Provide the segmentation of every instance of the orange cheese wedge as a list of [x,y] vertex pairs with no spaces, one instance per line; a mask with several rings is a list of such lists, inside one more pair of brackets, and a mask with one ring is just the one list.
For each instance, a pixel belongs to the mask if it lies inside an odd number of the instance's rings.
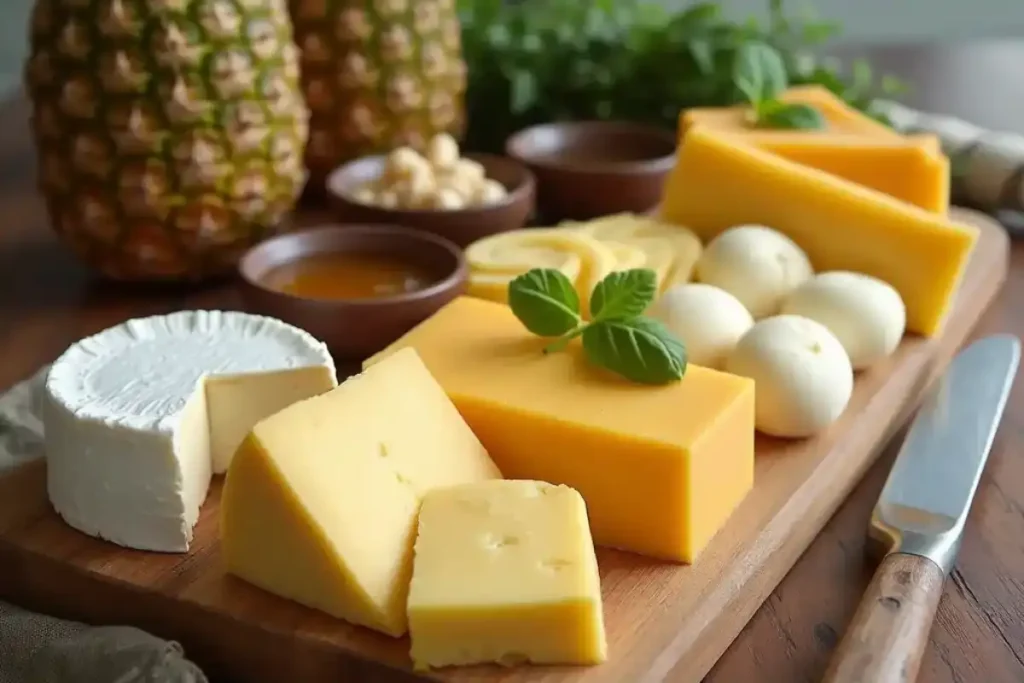
[[372,367],[404,348],[413,347],[507,478],[539,480],[574,487],[585,499],[595,543],[677,562],[693,562],[752,487],[754,471],[754,384],[749,379],[691,365],[680,381],[653,388],[634,385],[588,362],[579,342],[562,352],[544,354],[543,347],[552,341],[530,335],[509,307],[480,298],[459,297],[364,364]]
[[686,226],[706,242],[728,228],[743,224],[763,224],[786,234],[805,250],[816,270],[850,270],[869,274],[889,283],[901,294],[907,309],[907,329],[930,337],[940,331],[977,235],[975,227],[954,222],[871,189],[794,162],[744,142],[746,136],[717,132],[702,125],[690,130],[678,152],[676,166],[666,182],[661,211],[662,219]]
[[755,128],[748,121],[749,108],[742,106],[723,108],[698,108],[686,110],[681,114],[679,128],[681,137],[696,126],[706,126],[714,130],[742,135],[745,141],[792,161],[812,167],[880,191],[931,212],[946,213],[949,206],[950,169],[948,158],[942,154],[940,141],[935,135],[903,136],[887,126],[852,108],[825,88],[818,86],[790,88],[781,98],[785,102],[809,104],[821,112],[828,126],[825,130],[784,130]]

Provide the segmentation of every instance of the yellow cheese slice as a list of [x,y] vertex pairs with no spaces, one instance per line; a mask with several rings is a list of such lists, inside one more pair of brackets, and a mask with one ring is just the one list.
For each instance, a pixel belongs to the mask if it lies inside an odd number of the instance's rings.
[[608,373],[587,361],[578,342],[561,353],[542,353],[547,341],[529,334],[507,306],[465,296],[454,301],[365,364],[370,368],[402,348],[414,347],[507,478],[549,481],[574,487],[585,499],[596,543],[670,560],[690,562],[700,553],[752,486],[754,455],[754,388],[752,380],[690,365],[681,381],[658,387],[640,387]]
[[507,287],[514,278],[534,268],[557,268],[573,281],[580,296],[584,315],[588,314],[590,293],[597,283],[617,268],[616,254],[606,245],[588,236],[556,228],[512,230],[494,235],[475,242],[467,247],[465,253],[470,269],[470,279],[468,289],[470,295],[503,303],[507,302]]
[[226,472],[235,451],[255,424],[296,402],[326,392],[338,385],[333,369],[323,366],[313,366],[278,371],[208,376],[204,383],[209,423],[210,450],[215,474]]
[[222,551],[227,571],[265,590],[347,620],[397,637],[407,632],[406,601],[418,511],[422,497],[435,488],[501,477],[481,444],[413,350],[396,354],[325,394],[296,403],[257,424],[236,453],[227,474],[221,505]]
[[950,174],[949,160],[942,154],[939,138],[926,134],[905,136],[847,105],[842,99],[821,86],[804,86],[789,89],[781,98],[785,101],[812,105],[822,113],[828,125],[826,130],[786,130],[755,128],[749,122],[749,108],[745,106],[722,108],[697,108],[686,110],[680,116],[679,130],[683,140],[690,129],[698,125],[743,136],[744,141],[795,162],[810,166],[848,180],[880,191],[929,211],[944,214],[949,208]]
[[744,224],[763,224],[786,234],[806,252],[816,270],[850,270],[871,275],[891,284],[900,294],[907,308],[907,329],[931,337],[941,329],[977,235],[975,227],[954,222],[875,191],[782,158],[748,144],[740,136],[717,133],[703,126],[691,129],[678,153],[677,164],[667,180],[661,210],[662,219],[686,226],[707,242],[729,227]]
[[421,510],[408,606],[412,658],[417,669],[479,663],[596,664],[607,658],[599,574],[584,501],[573,488],[532,481],[494,480],[442,489],[426,494]]
[[617,214],[582,223],[562,223],[567,226],[603,241],[635,246],[646,254],[645,266],[654,270],[658,275],[661,290],[666,289],[673,284],[689,282],[696,264],[702,252],[702,246],[699,238],[687,229],[650,218],[631,214]]

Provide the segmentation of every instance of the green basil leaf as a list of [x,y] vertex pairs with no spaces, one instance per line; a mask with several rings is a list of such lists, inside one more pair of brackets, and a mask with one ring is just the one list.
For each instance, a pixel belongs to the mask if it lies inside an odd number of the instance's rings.
[[570,332],[580,324],[580,300],[573,284],[562,272],[556,269],[543,269],[537,268],[529,271],[513,279],[508,288],[508,303],[513,312],[529,331],[539,336],[556,337]]
[[750,41],[739,46],[736,53],[733,68],[733,83],[747,98],[750,103],[755,105],[762,101],[774,99],[788,87],[787,71],[782,57],[776,49],[766,43],[759,41]]
[[590,305],[591,316],[594,320],[613,318],[629,318],[641,315],[654,299],[657,292],[657,278],[654,270],[643,268],[612,272],[598,283],[591,294]]
[[758,125],[767,128],[812,130],[826,128],[827,124],[821,112],[813,106],[801,103],[786,104],[782,103],[773,103],[758,112]]
[[650,318],[638,317],[637,318],[604,320],[594,322],[583,331],[582,342],[586,354],[590,361],[629,380],[646,384],[662,384],[681,379],[687,367],[685,347],[659,322]]

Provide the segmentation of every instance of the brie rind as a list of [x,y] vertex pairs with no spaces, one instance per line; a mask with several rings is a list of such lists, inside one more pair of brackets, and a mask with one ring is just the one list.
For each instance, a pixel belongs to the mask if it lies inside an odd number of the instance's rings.
[[43,405],[48,491],[51,503],[68,524],[83,532],[131,548],[170,552],[187,551],[213,471],[205,381],[206,376],[325,366],[336,384],[334,363],[325,345],[304,331],[275,319],[237,312],[185,311],[171,314],[131,320],[73,344],[53,365],[46,380]]

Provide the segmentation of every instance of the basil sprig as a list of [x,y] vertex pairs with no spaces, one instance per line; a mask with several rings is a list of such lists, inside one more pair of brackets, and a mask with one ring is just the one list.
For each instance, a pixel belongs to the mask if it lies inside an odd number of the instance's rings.
[[508,300],[512,311],[531,333],[556,339],[544,348],[545,353],[562,350],[575,338],[582,337],[583,350],[590,362],[638,383],[662,384],[681,379],[687,366],[685,347],[661,322],[642,315],[658,293],[656,275],[651,269],[635,269],[613,272],[598,283],[590,298],[591,320],[583,320],[579,297],[572,282],[559,270],[537,268],[516,277],[509,285]]
[[733,83],[750,104],[753,122],[760,127],[788,129],[824,129],[827,123],[819,110],[807,104],[782,102],[779,97],[788,88],[788,76],[785,63],[779,51],[765,42],[751,41],[737,49],[733,66]]

